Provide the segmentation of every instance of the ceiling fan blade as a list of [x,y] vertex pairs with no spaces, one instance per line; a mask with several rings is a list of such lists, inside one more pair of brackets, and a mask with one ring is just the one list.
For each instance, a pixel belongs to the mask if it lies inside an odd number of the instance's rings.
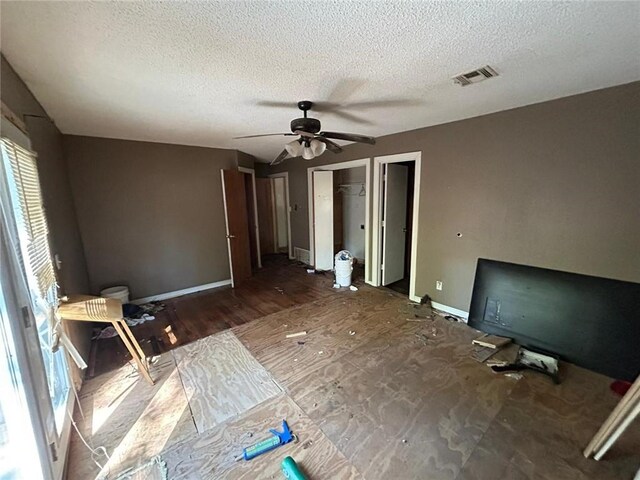
[[281,163],[287,158],[288,154],[287,150],[285,149],[269,164],[272,165],[277,165]]
[[387,100],[367,101],[348,103],[342,105],[342,108],[356,109],[379,108],[401,107],[414,106],[420,106],[423,102],[417,99],[385,99]]
[[295,134],[291,133],[272,133],[270,134],[265,134],[251,135],[234,137],[231,139],[238,139],[253,138],[271,136],[292,136]]
[[360,143],[365,143],[373,145],[377,142],[373,137],[356,134],[345,133],[335,132],[320,132],[319,135],[324,137]]
[[366,119],[353,114],[349,113],[337,109],[331,110],[326,113],[331,114],[344,119],[348,121],[362,125],[366,125],[370,126],[375,124],[374,123]]
[[312,139],[315,138],[315,135],[311,133],[300,130],[297,130],[292,133],[295,135],[297,135],[310,138]]
[[262,106],[274,108],[286,108],[294,110],[298,108],[297,106],[297,102],[293,101],[294,102],[276,101],[261,101],[257,102],[257,106]]
[[336,143],[326,138],[318,136],[316,139],[321,142],[326,143],[324,144],[328,147],[326,148],[333,153],[338,153],[342,152],[342,147]]

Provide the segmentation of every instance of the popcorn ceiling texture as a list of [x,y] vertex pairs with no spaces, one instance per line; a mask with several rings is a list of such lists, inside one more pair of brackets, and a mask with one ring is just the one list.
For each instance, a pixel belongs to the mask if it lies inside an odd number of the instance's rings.
[[[299,113],[294,106],[297,99],[326,100],[342,104],[390,99],[413,100],[415,104],[386,108],[346,109],[348,113],[367,118],[372,124],[358,124],[326,112],[315,114],[326,130],[354,132],[378,136],[461,119],[638,80],[640,76],[639,47],[640,2],[596,2],[458,2],[219,2],[197,3],[2,2],[1,28],[2,52],[57,123],[63,133],[239,149],[268,161],[281,150],[285,139],[278,137],[232,141],[238,135],[288,131],[289,121]],[[490,63],[501,74],[498,78],[464,88],[453,85],[449,77]],[[292,102],[290,111],[255,105],[260,100]]]

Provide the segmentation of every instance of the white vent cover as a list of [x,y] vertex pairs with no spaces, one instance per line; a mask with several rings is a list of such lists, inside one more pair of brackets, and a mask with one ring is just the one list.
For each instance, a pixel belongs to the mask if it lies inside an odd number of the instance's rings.
[[308,250],[297,247],[294,247],[294,257],[296,260],[308,265],[310,264],[310,251]]
[[492,78],[498,76],[498,73],[494,69],[487,65],[473,71],[458,75],[453,78],[454,82],[462,86],[466,86],[474,83],[478,83],[487,79]]

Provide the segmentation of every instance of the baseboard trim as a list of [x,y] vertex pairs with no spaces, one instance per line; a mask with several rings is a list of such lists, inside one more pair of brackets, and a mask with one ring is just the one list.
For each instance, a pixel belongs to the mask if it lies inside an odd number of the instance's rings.
[[136,299],[129,302],[135,304],[140,304],[167,299],[197,292],[204,290],[222,287],[223,286],[231,285],[231,279],[227,279],[221,281],[205,284],[184,289]]
[[432,307],[438,310],[460,317],[468,321],[469,313],[446,305],[431,301]]

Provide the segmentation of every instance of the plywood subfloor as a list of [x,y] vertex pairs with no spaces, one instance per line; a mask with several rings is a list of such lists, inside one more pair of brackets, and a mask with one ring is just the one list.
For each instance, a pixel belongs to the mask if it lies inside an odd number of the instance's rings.
[[201,340],[172,351],[197,430],[201,433],[236,416],[281,393],[281,389],[266,370],[255,359],[230,330]]
[[[422,322],[406,321],[411,312],[406,298],[387,290],[363,286],[358,292],[334,291],[315,300],[279,311],[233,328],[233,333],[285,391],[244,412],[199,432],[189,414],[186,421],[181,415],[179,391],[168,402],[175,402],[171,434],[164,433],[163,449],[145,439],[119,446],[127,431],[126,422],[149,410],[155,411],[153,393],[164,384],[151,387],[139,380],[135,384],[139,406],[115,399],[126,381],[113,374],[99,385],[100,377],[90,380],[83,390],[83,403],[94,403],[109,414],[97,434],[101,441],[121,451],[119,458],[129,459],[128,450],[134,450],[140,462],[159,453],[166,462],[170,478],[193,479],[251,478],[256,479],[280,478],[277,467],[284,456],[291,454],[309,473],[310,479],[518,479],[631,479],[640,465],[640,429],[631,428],[601,463],[583,458],[581,451],[620,398],[608,389],[611,379],[568,364],[561,364],[562,384],[556,387],[548,378],[528,371],[520,381],[496,374],[471,358],[471,341],[479,333],[463,324],[449,322],[440,317]],[[268,428],[276,428],[286,417],[301,443],[284,447],[251,462],[233,462],[243,447],[261,438]],[[91,465],[77,448],[72,451],[73,472],[91,472]],[[225,388],[202,370],[190,380],[204,382],[211,393]],[[286,339],[286,333],[307,330],[305,337]],[[168,381],[176,365],[165,367]],[[104,388],[116,390],[104,398]]]

